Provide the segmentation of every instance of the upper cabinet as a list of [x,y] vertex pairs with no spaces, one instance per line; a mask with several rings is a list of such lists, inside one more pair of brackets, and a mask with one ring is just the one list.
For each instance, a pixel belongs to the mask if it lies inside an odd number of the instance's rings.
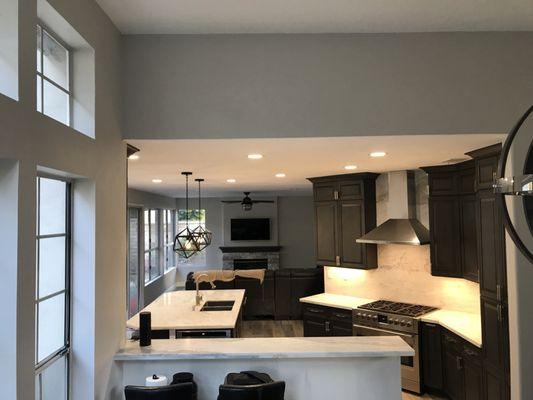
[[317,265],[365,269],[377,268],[377,246],[373,244],[359,244],[355,240],[376,227],[376,213],[375,180],[379,174],[361,173],[312,178],[308,178],[313,184],[315,215],[315,244]]
[[459,164],[423,168],[428,174],[429,192],[430,242],[432,274],[437,276],[460,277],[478,282],[477,237],[476,216],[475,175],[475,163],[473,159]]

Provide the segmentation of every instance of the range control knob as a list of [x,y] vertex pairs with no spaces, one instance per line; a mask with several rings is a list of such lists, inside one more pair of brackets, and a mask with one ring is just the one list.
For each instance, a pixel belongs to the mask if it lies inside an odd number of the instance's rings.
[[406,321],[405,320],[401,320],[400,323],[401,326],[405,326],[406,325]]
[[393,321],[395,325],[398,325],[399,323],[399,319],[394,319]]
[[412,325],[411,321],[407,321],[406,326],[408,327],[412,327]]
[[356,314],[357,318],[361,318],[362,314],[359,312]]
[[378,316],[377,315],[373,315],[372,318],[375,322],[376,321],[378,320]]

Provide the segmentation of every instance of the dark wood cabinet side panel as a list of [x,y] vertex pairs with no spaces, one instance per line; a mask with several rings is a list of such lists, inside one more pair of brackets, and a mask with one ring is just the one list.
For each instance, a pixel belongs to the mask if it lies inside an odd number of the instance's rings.
[[357,243],[356,239],[364,234],[363,219],[364,212],[362,200],[355,200],[353,201],[341,201],[338,208],[339,216],[339,236],[340,240],[339,247],[339,255],[342,266],[356,266],[364,264],[363,251],[363,244]]
[[337,231],[336,221],[337,215],[337,201],[332,201],[330,202],[315,202],[315,209],[316,235],[316,245],[315,243],[317,263],[319,265],[327,265],[334,266],[336,262],[337,250],[337,245],[336,241]]
[[460,211],[461,247],[461,260],[463,276],[468,279],[473,281],[478,282],[479,278],[478,250],[477,245],[476,203],[476,195],[470,195],[468,196],[461,196],[460,203]]
[[423,381],[425,387],[437,390],[443,390],[443,375],[441,335],[441,327],[438,325],[425,323],[422,327],[421,350],[421,358]]
[[432,274],[442,276],[461,277],[460,231],[458,222],[459,210],[459,201],[457,196],[443,196],[429,198],[430,212],[431,260],[432,266]]
[[464,400],[483,400],[483,380],[482,369],[481,365],[480,365],[468,360],[465,360],[464,365]]
[[506,276],[505,271],[503,222],[501,216],[495,197],[490,191],[482,191],[478,192],[477,213],[478,252],[480,271],[480,290],[482,295],[498,300],[504,300],[504,296]]

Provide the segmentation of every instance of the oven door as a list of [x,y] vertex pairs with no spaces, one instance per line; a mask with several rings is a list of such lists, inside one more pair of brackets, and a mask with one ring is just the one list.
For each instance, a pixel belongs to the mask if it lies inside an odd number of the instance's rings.
[[411,357],[401,357],[402,387],[407,390],[420,393],[420,380],[419,349],[418,334],[411,334],[384,329],[364,326],[355,324],[353,326],[353,332],[354,336],[399,336],[410,346],[414,349],[415,355]]

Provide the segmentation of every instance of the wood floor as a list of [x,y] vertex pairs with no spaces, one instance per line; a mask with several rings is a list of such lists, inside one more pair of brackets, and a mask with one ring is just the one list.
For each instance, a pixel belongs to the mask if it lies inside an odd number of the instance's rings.
[[255,337],[303,337],[303,321],[299,320],[282,320],[278,321],[270,320],[258,320],[254,321],[243,321],[241,328],[241,336],[250,338]]

